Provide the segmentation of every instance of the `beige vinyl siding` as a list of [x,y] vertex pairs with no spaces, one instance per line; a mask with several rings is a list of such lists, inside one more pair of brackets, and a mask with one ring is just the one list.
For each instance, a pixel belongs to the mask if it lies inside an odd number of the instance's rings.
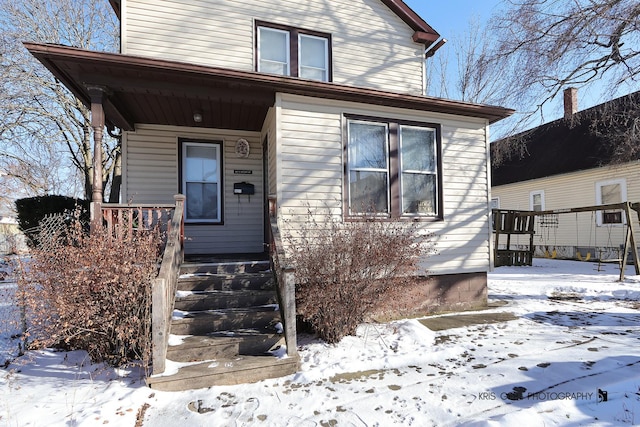
[[[125,133],[124,146],[124,165],[123,200],[133,203],[171,203],[179,188],[178,161],[179,138],[215,141],[223,141],[223,166],[224,170],[223,183],[223,225],[185,225],[185,251],[189,254],[242,253],[260,252],[264,251],[262,149],[259,133],[237,131],[149,125],[136,125],[136,131]],[[238,196],[233,194],[233,184],[242,181],[251,182],[255,187],[255,194],[251,196]],[[239,158],[235,153],[235,143],[240,138],[246,138],[250,143],[250,157],[245,159]],[[252,175],[235,175],[234,170],[252,170]]]
[[[422,222],[423,232],[434,232],[437,253],[425,259],[424,266],[432,274],[448,274],[488,271],[490,263],[489,244],[486,121],[477,119],[457,117],[443,114],[420,112],[280,94],[276,100],[281,119],[278,130],[279,178],[278,186],[279,218],[282,224],[292,225],[297,220],[304,220],[308,205],[315,211],[341,215],[343,206],[343,179],[344,169],[342,132],[344,114],[349,114],[441,124],[443,177],[444,221]],[[314,123],[310,128],[306,123]]]
[[412,41],[413,30],[379,0],[366,0],[296,1],[278,0],[267,2],[259,0],[236,1],[188,0],[122,0],[122,53],[247,71],[255,71],[254,32],[254,21],[258,20],[332,34],[333,81],[342,84],[374,88],[396,92],[422,94],[424,46]]
[[268,196],[276,195],[277,189],[277,171],[276,148],[276,108],[270,108],[266,117],[262,132],[261,140],[263,141],[267,138],[268,142],[267,162],[268,166]]
[[[596,183],[621,178],[626,179],[627,200],[631,202],[640,202],[640,162],[636,162],[623,165],[604,167],[500,186],[492,187],[492,198],[499,198],[501,209],[530,210],[530,193],[536,191],[544,191],[545,210],[549,210],[597,205],[596,192]],[[536,234],[534,238],[534,245],[546,246],[587,247],[606,246],[617,247],[624,243],[625,228],[619,225],[596,226],[596,214],[588,213],[570,213],[558,215],[558,227],[541,227],[538,218],[536,222]],[[632,222],[635,230],[638,230],[638,217],[633,213]],[[529,243],[521,239],[514,242],[517,244]]]

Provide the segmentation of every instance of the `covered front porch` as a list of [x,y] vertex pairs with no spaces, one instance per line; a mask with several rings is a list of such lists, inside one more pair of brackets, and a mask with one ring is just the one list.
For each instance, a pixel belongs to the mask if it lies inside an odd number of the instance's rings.
[[[105,204],[100,178],[95,179],[91,208],[91,229],[106,228],[110,235],[124,240],[139,230],[160,227],[165,234],[165,246],[158,275],[153,284],[152,323],[152,374],[147,381],[151,387],[168,390],[252,381],[294,373],[298,367],[295,331],[295,308],[293,282],[275,278],[282,272],[273,267],[269,252],[280,238],[272,232],[269,210],[267,165],[264,154],[262,131],[268,111],[275,103],[275,90],[237,80],[233,74],[222,70],[213,77],[204,72],[206,68],[175,64],[159,64],[155,61],[46,45],[28,45],[29,49],[81,100],[91,108],[95,147],[101,147],[103,127],[121,129],[123,164],[122,204]],[[170,376],[165,375],[174,364],[201,360],[203,369],[190,367]],[[101,158],[94,158],[94,177],[102,177]],[[212,368],[210,360],[216,360],[217,368]],[[170,341],[182,336],[180,344]]]

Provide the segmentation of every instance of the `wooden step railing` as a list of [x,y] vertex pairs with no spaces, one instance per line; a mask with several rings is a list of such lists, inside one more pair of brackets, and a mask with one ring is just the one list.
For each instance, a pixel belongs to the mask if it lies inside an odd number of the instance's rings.
[[172,217],[168,224],[168,229],[165,247],[159,273],[152,285],[152,374],[164,373],[171,320],[173,311],[180,267],[184,259],[183,231],[184,227],[184,211],[185,195],[180,195],[174,196],[176,202]]
[[287,355],[291,357],[297,356],[296,306],[295,297],[295,271],[293,266],[287,264],[283,245],[277,222],[276,211],[276,201],[275,197],[269,197],[269,214],[270,226],[268,227],[270,236],[270,253],[271,267],[276,277],[278,296],[279,296],[281,316],[284,328],[284,332],[287,349]]

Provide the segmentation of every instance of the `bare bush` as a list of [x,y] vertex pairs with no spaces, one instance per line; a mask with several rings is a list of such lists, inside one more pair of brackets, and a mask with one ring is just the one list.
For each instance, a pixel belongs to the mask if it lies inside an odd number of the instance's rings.
[[81,349],[87,351],[94,362],[104,361],[117,367],[133,360],[141,360],[144,367],[148,366],[151,349],[151,283],[157,272],[160,237],[158,231],[149,231],[118,240],[101,232],[86,234],[77,220],[60,237],[53,246],[49,244],[46,250],[36,248],[28,265],[24,265],[18,283],[18,301],[23,301],[26,323],[25,335],[30,348],[55,347],[71,350]]
[[357,221],[345,222],[329,215],[314,215],[310,209],[306,222],[295,226],[290,223],[291,234],[284,238],[292,253],[292,261],[296,270],[296,297],[297,311],[304,321],[308,322],[324,341],[335,344],[345,336],[355,334],[356,328],[376,306],[388,290],[413,283],[418,272],[419,258],[432,250],[431,235],[420,234],[416,222],[398,222],[375,219],[375,215],[368,215]]

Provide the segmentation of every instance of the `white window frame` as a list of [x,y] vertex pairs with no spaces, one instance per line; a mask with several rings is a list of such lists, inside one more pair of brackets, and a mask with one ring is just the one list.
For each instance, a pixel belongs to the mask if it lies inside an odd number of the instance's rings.
[[[618,184],[620,186],[621,200],[622,204],[627,201],[627,186],[625,178],[620,178],[618,179],[613,179],[609,180],[599,181],[595,183],[596,201],[596,205],[602,205],[602,187],[609,185],[614,185]],[[625,212],[621,210],[621,223],[604,223],[603,215],[603,211],[596,211],[596,220],[597,226],[601,226],[620,227],[626,225],[626,217]]]
[[544,211],[545,209],[545,194],[543,190],[538,190],[530,192],[529,203],[530,201],[529,206],[531,211],[535,211],[534,206],[534,198],[536,195],[540,195],[541,202],[540,207],[540,211]]
[[[400,210],[404,206],[405,190],[403,178],[403,174],[425,175],[432,176],[435,182],[434,191],[434,211],[426,213],[411,213],[402,211],[401,216],[422,216],[433,217],[438,215],[438,204],[439,196],[438,178],[439,174],[438,167],[438,151],[436,137],[437,133],[436,129],[428,126],[420,126],[399,124],[398,129],[398,178],[400,182]],[[402,130],[405,128],[411,128],[430,131],[433,135],[433,140],[432,153],[434,166],[434,170],[419,170],[405,169],[402,162],[403,144]]]
[[[352,172],[361,172],[386,173],[386,198],[387,212],[377,212],[377,214],[386,215],[390,215],[391,211],[390,188],[390,180],[389,137],[389,124],[384,122],[379,122],[359,120],[348,120],[347,131],[347,136],[348,144],[350,144],[351,138],[351,124],[361,124],[380,127],[384,128],[385,132],[385,148],[386,166],[384,169],[380,168],[374,168],[358,167],[352,166],[351,158],[347,165],[347,180],[348,184],[349,215],[358,216],[366,214],[353,205],[351,190],[351,182],[350,178]],[[350,149],[350,145],[348,145],[348,149]]]
[[301,56],[302,48],[302,39],[304,38],[320,40],[324,43],[324,63],[325,67],[322,69],[308,66],[304,67],[316,70],[321,70],[323,73],[323,79],[318,81],[328,82],[329,66],[329,41],[326,37],[321,37],[308,34],[298,34],[298,75],[301,79],[303,66],[302,63],[302,54]]
[[222,142],[215,141],[207,142],[185,140],[181,140],[181,190],[183,194],[187,195],[187,182],[205,182],[203,181],[187,181],[185,170],[187,158],[187,147],[201,147],[214,148],[216,153],[217,165],[217,174],[216,178],[217,190],[217,213],[216,217],[206,218],[189,218],[187,206],[185,204],[184,217],[185,223],[220,224],[223,222],[222,211],[223,211],[222,198],[223,185],[222,168]]
[[490,200],[490,208],[493,209],[500,209],[500,197],[492,197]]
[[260,50],[261,42],[262,32],[266,31],[278,33],[285,34],[286,38],[285,49],[286,50],[285,55],[286,63],[284,63],[286,66],[286,72],[285,76],[291,76],[291,63],[290,40],[290,33],[289,31],[273,28],[266,26],[258,26],[257,36],[258,38],[257,46],[258,46],[257,52],[258,70],[260,72],[266,72],[261,69],[262,65],[261,48]]

